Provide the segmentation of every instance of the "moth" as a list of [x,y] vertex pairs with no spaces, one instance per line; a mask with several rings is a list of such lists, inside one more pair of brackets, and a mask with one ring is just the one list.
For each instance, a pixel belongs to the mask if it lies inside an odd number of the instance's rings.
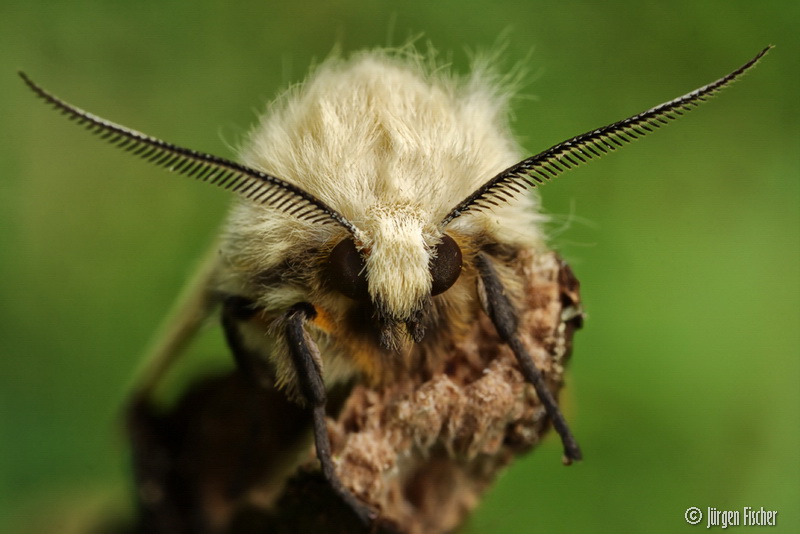
[[167,170],[221,187],[236,195],[229,218],[211,257],[189,284],[151,355],[133,396],[147,399],[208,317],[220,309],[224,333],[238,367],[261,388],[277,389],[311,413],[316,454],[327,482],[364,524],[371,524],[378,512],[357,498],[338,476],[326,423],[327,394],[331,387],[347,381],[362,382],[378,390],[422,369],[432,375],[445,369],[453,344],[469,335],[469,327],[482,317],[490,319],[499,344],[507,345],[562,442],[564,463],[582,459],[581,450],[519,331],[520,292],[525,283],[519,265],[547,252],[537,200],[531,191],[567,171],[625,146],[697,107],[744,75],[768,52],[769,46],[743,65],[714,82],[638,114],[566,140],[523,160],[507,125],[507,93],[485,65],[464,78],[425,67],[416,56],[378,50],[323,62],[305,83],[276,101],[253,130],[238,162],[175,145],[100,118],[60,99],[19,73],[29,88],[53,108],[108,143]]

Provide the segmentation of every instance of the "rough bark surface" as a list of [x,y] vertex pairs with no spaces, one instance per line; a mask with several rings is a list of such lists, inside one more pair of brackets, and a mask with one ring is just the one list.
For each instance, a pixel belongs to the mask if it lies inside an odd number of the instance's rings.
[[[340,402],[331,402],[328,426],[339,478],[355,495],[381,512],[375,531],[413,534],[451,532],[461,524],[502,468],[537,444],[549,428],[549,422],[532,386],[526,383],[509,348],[501,344],[488,318],[481,316],[465,339],[455,344],[442,371],[425,378],[408,380],[377,391],[359,384],[339,394]],[[350,533],[367,532],[327,486],[318,470],[309,429],[310,416],[275,391],[258,390],[236,373],[199,380],[168,412],[158,412],[147,404],[133,405],[129,415],[138,501],[137,533]],[[555,254],[549,253],[515,262],[528,282],[520,301],[519,334],[555,396],[563,385],[564,364],[569,357],[573,332],[582,322],[577,279]]]

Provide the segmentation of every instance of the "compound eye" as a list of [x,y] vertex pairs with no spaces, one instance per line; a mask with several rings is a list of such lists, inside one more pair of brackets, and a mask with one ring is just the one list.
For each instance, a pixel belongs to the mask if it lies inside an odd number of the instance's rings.
[[456,242],[449,235],[444,234],[440,243],[435,246],[435,256],[431,260],[429,268],[432,278],[431,296],[434,296],[442,293],[448,289],[456,282],[460,275],[462,266],[462,254],[460,249]]
[[326,267],[326,277],[329,286],[344,295],[355,300],[365,300],[369,298],[368,286],[366,276],[365,263],[352,238],[346,238],[337,244],[330,252]]

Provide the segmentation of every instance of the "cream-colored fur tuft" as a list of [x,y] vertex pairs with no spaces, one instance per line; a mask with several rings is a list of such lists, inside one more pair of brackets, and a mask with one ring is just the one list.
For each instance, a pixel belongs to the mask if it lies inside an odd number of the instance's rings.
[[[347,60],[332,58],[321,64],[305,83],[291,90],[270,106],[251,136],[242,153],[243,163],[291,182],[325,202],[365,231],[361,244],[375,243],[379,248],[400,239],[395,233],[401,228],[415,227],[423,233],[424,241],[414,237],[419,246],[439,240],[437,225],[453,206],[501,170],[520,160],[520,153],[507,126],[507,95],[485,67],[461,79],[442,68],[434,69],[413,54],[378,50],[360,53]],[[333,226],[309,225],[275,209],[240,200],[231,219],[231,233],[236,235],[238,253],[247,254],[247,263],[266,269],[282,260],[287,250],[335,238],[341,230]],[[522,196],[486,214],[471,214],[453,222],[451,227],[474,232],[502,233],[501,240],[534,245],[541,240],[533,195]],[[375,271],[370,273],[376,287],[388,285]],[[238,246],[239,239],[251,240],[253,246]],[[422,286],[430,282],[419,280],[416,285]]]
[[[303,84],[292,89],[272,104],[252,133],[241,155],[244,164],[295,184],[343,215],[358,229],[354,239],[366,262],[366,277],[375,311],[388,321],[405,322],[430,300],[431,282],[429,263],[435,246],[447,231],[465,252],[474,249],[476,241],[507,244],[516,247],[539,247],[542,239],[535,195],[520,195],[490,210],[468,213],[441,229],[440,222],[456,205],[492,177],[522,158],[507,123],[509,92],[482,61],[469,76],[460,77],[411,52],[378,50],[359,53],[349,59],[333,58],[322,63]],[[347,233],[337,224],[313,224],[274,208],[239,199],[234,207],[223,247],[219,283],[224,293],[251,296],[264,310],[277,316],[294,303],[302,300],[324,308],[334,321],[343,320],[351,303],[332,295],[312,276],[267,288],[253,287],[255,275],[325,256]],[[454,289],[436,297],[440,310],[471,298]],[[318,263],[299,270],[316,274],[321,268]],[[272,358],[281,367],[279,353]]]

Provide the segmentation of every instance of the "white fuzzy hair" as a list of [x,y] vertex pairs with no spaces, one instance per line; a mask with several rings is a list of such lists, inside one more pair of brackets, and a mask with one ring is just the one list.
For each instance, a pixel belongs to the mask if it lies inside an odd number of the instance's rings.
[[[442,228],[441,221],[461,202],[498,173],[522,159],[508,125],[508,88],[480,61],[469,76],[459,77],[413,53],[378,50],[359,53],[348,59],[332,58],[322,63],[302,85],[292,88],[268,107],[241,154],[242,163],[295,184],[340,213],[358,229],[353,238],[364,259],[373,316],[362,319],[370,324],[378,314],[393,325],[389,343],[406,361],[439,351],[430,345],[444,338],[431,331],[422,343],[409,343],[403,324],[422,312],[451,336],[475,319],[478,300],[472,260],[482,245],[503,245],[512,249],[544,247],[537,198],[532,194],[521,194],[488,210],[467,212]],[[329,253],[350,233],[339,225],[313,223],[276,208],[237,199],[223,239],[216,286],[223,294],[242,295],[256,302],[268,322],[278,329],[280,315],[299,301],[313,304],[319,318],[306,326],[319,347],[325,380],[329,384],[361,372],[376,383],[386,379],[392,356],[385,352],[386,346],[353,332],[353,314],[360,305],[320,282]],[[444,232],[456,241],[466,260],[459,280],[447,291],[431,299],[431,259]],[[278,385],[296,399],[297,378],[282,335],[268,336],[272,341],[265,355],[274,363]],[[251,347],[264,346],[265,326],[250,325],[242,330]],[[266,287],[255,282],[261,273],[270,273],[264,278],[281,280]],[[505,282],[511,294],[522,286],[511,278]]]
[[[498,78],[481,61],[467,77],[457,77],[412,53],[377,50],[358,53],[347,60],[332,58],[322,63],[305,83],[289,91],[271,105],[252,134],[241,155],[244,164],[294,183],[341,213],[363,231],[360,245],[373,251],[367,261],[371,287],[382,288],[382,296],[408,312],[421,286],[408,280],[428,277],[426,250],[440,240],[439,222],[453,207],[498,172],[522,159],[507,123],[509,93],[497,83]],[[297,245],[328,241],[343,233],[334,225],[312,225],[271,208],[240,200],[231,215],[231,233],[236,235],[238,253],[247,255],[246,265],[264,270],[280,263]],[[495,237],[499,242],[532,246],[542,241],[535,195],[522,196],[489,212],[470,214],[455,220],[448,228],[467,234],[482,232]]]

